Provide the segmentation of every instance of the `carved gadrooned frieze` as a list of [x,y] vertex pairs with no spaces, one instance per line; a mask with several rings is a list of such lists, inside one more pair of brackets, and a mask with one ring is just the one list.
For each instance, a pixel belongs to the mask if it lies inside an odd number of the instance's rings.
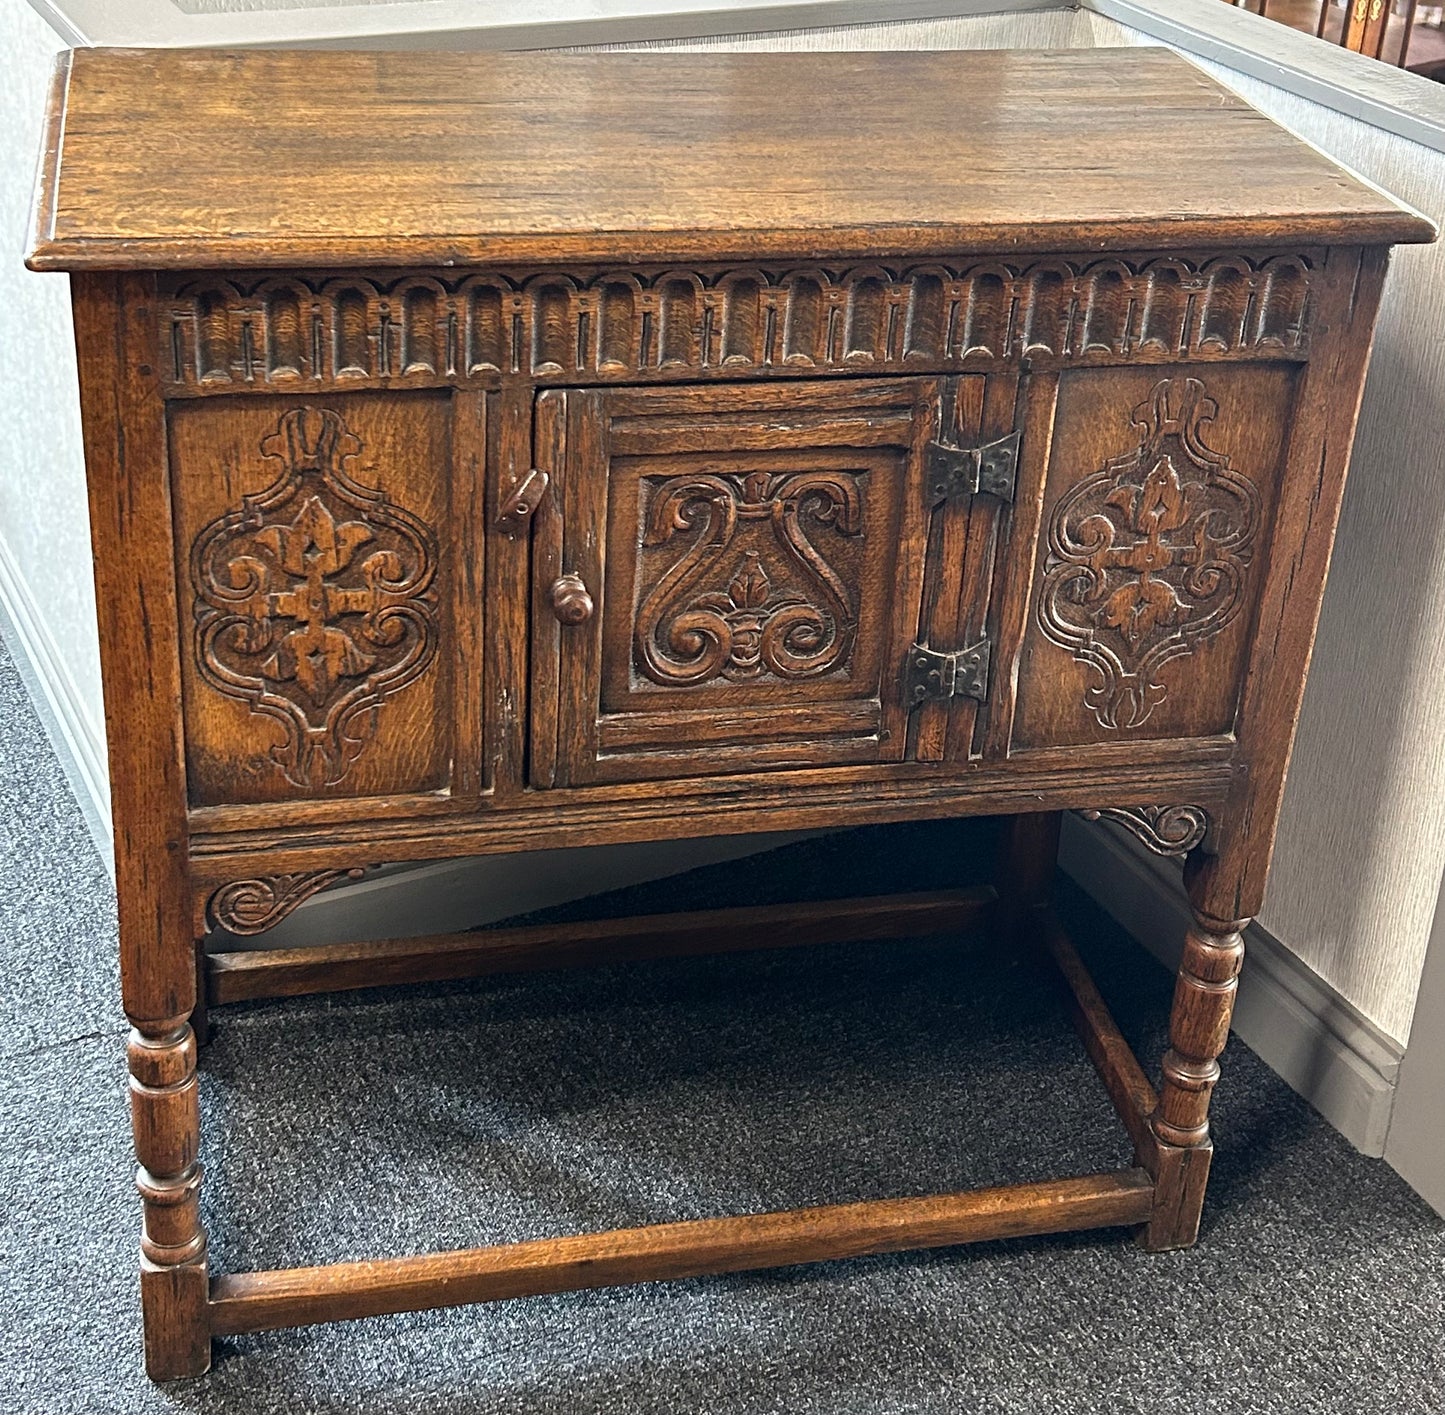
[[261,275],[174,284],[161,300],[161,368],[172,393],[287,387],[355,387],[492,381],[512,373],[557,383],[697,375],[982,367],[1017,358],[1075,362],[1250,356],[1301,356],[1313,266],[1306,256],[1227,254],[1197,257],[956,261],[904,267],[709,268],[567,274],[482,271],[332,278]]
[[435,598],[436,542],[433,530],[382,492],[359,483],[344,467],[362,448],[334,410],[307,406],[289,411],[260,445],[261,455],[280,464],[277,477],[268,487],[209,524],[192,543],[191,576],[195,600],[195,653],[200,674],[210,686],[280,724],[284,739],[270,750],[272,763],[292,786],[313,789],[339,784],[374,734],[382,704],[425,671],[438,649]]
[[817,543],[820,536],[856,538],[863,534],[862,500],[856,473],[823,471],[776,474],[761,471],[742,474],[704,474],[673,477],[654,491],[641,538],[644,551],[678,544],[681,552],[659,572],[638,608],[635,629],[636,659],[646,678],[667,687],[685,687],[719,679],[745,681],[768,676],[789,680],[822,676],[845,662],[856,638],[857,614],[852,592]]
[[1162,379],[1131,415],[1139,444],[1074,485],[1057,503],[1048,526],[1048,550],[1036,614],[1043,633],[1093,671],[1085,702],[1102,728],[1122,731],[1142,726],[1167,694],[1157,675],[1167,662],[1189,653],[1229,625],[1245,603],[1245,580],[1261,518],[1259,492],[1254,482],[1206,445],[1202,432],[1219,410],[1198,378]]

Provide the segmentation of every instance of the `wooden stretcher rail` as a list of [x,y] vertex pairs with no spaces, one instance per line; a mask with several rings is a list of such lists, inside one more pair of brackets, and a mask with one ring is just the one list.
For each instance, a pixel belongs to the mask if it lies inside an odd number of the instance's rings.
[[569,966],[953,933],[984,924],[998,898],[991,885],[966,889],[523,927],[295,949],[247,950],[210,954],[206,965],[208,1002],[215,1004],[380,986],[455,980],[492,974]]
[[1158,1105],[1158,1096],[1121,1032],[1061,921],[1050,909],[1039,909],[1029,921],[1035,941],[1043,946],[1057,965],[1068,988],[1075,1025],[1142,1162],[1152,1170],[1157,1143],[1147,1120]]
[[1149,1219],[1154,1183],[1141,1167],[1109,1173],[934,1196],[885,1200],[667,1224],[411,1257],[217,1277],[211,1284],[209,1310],[211,1334],[228,1335],[329,1321],[645,1281],[672,1279],[1036,1234],[1139,1224]]

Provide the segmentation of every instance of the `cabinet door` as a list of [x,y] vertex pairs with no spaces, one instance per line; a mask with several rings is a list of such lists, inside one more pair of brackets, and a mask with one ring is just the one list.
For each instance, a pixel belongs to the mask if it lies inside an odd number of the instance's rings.
[[543,785],[900,760],[909,752],[908,707],[903,681],[909,647],[919,637],[932,511],[924,474],[943,391],[939,379],[897,379],[867,382],[789,383],[745,387],[549,392],[538,397],[538,462],[553,475],[553,498],[536,525],[531,781]]

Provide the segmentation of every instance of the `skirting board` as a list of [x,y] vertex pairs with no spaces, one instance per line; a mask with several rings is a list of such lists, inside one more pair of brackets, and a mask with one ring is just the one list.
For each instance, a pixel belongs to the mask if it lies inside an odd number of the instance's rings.
[[91,722],[75,683],[4,540],[0,538],[0,626],[23,681],[78,802],[88,828],[107,870],[113,874],[113,846],[106,747],[101,730]]
[[290,917],[262,935],[242,939],[219,931],[207,940],[207,951],[265,948],[286,948],[463,931],[545,908],[770,850],[825,832],[776,832],[585,847],[443,861],[424,865],[384,867],[353,883],[344,882],[302,904]]
[[[1403,1050],[1263,928],[1253,923],[1245,933],[1246,957],[1232,1027],[1247,1045],[1365,1155],[1383,1156]],[[1172,971],[1177,967],[1190,914],[1177,863],[1147,855],[1117,828],[1066,816],[1060,855],[1061,866],[1090,896]]]

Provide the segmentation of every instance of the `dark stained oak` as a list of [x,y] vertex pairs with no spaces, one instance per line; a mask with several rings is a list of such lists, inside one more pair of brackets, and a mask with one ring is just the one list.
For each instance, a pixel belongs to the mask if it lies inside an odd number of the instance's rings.
[[464,53],[80,51],[62,62],[53,103],[64,110],[63,163],[46,163],[31,261],[36,268],[444,264],[512,259],[589,261],[709,255],[731,259],[1230,244],[1264,228],[1295,241],[1382,242],[1429,239],[1429,225],[1285,133],[1186,61],[1162,49],[919,53],[559,55]]
[[[176,584],[161,556],[139,553],[171,519],[169,488],[164,472],[164,406],[155,393],[153,366],[114,360],[110,353],[151,321],[154,284],[143,276],[78,274],[74,279],[75,319],[112,789],[122,1002],[132,1027],[127,1048],[137,1185],[142,1199],[141,1281],[146,1368],[158,1381],[197,1373],[209,1366],[207,1239],[199,1217],[201,1170],[197,1043],[189,1021],[198,1001],[196,936],[190,919],[182,726],[174,712],[180,693],[177,635],[168,627],[177,623]],[[138,703],[166,703],[165,711],[151,714],[148,730],[131,730]]]
[[538,969],[763,949],[951,934],[974,928],[992,916],[996,895],[991,886],[973,889],[727,909],[604,920],[481,930],[474,932],[334,945],[230,951],[210,955],[208,983],[210,1001],[220,1003],[380,986],[450,980]]
[[[147,1368],[158,1381],[201,1373],[213,1335],[553,1291],[1089,1227],[1130,1225],[1150,1251],[1196,1241],[1213,1147],[1208,1120],[1250,919],[1259,911],[1391,242],[1433,239],[1430,224],[1288,135],[1177,56],[1153,49],[1081,52],[785,55],[557,55],[86,51],[62,58],[48,116],[30,264],[72,271],[114,803],[122,985],[142,1218],[141,1281]],[[564,965],[949,933],[979,924],[1052,959],[1137,1165],[1111,1174],[280,1272],[211,1276],[202,1221],[198,1052],[211,1004]],[[987,814],[1007,816],[994,886],[930,894],[814,903],[689,914],[267,951],[263,936],[307,901],[379,865],[530,850]],[[1184,855],[1192,911],[1157,1088],[1132,1054],[1049,903],[1062,810],[1120,822],[1154,850]],[[196,944],[213,928],[261,943],[208,957]]]
[[1149,1214],[1153,1190],[1146,1172],[1136,1168],[1105,1174],[916,1198],[905,1198],[677,1223],[387,1260],[224,1276],[212,1283],[211,1318],[217,1335],[633,1282],[686,1277],[1061,1231],[1136,1224]]

